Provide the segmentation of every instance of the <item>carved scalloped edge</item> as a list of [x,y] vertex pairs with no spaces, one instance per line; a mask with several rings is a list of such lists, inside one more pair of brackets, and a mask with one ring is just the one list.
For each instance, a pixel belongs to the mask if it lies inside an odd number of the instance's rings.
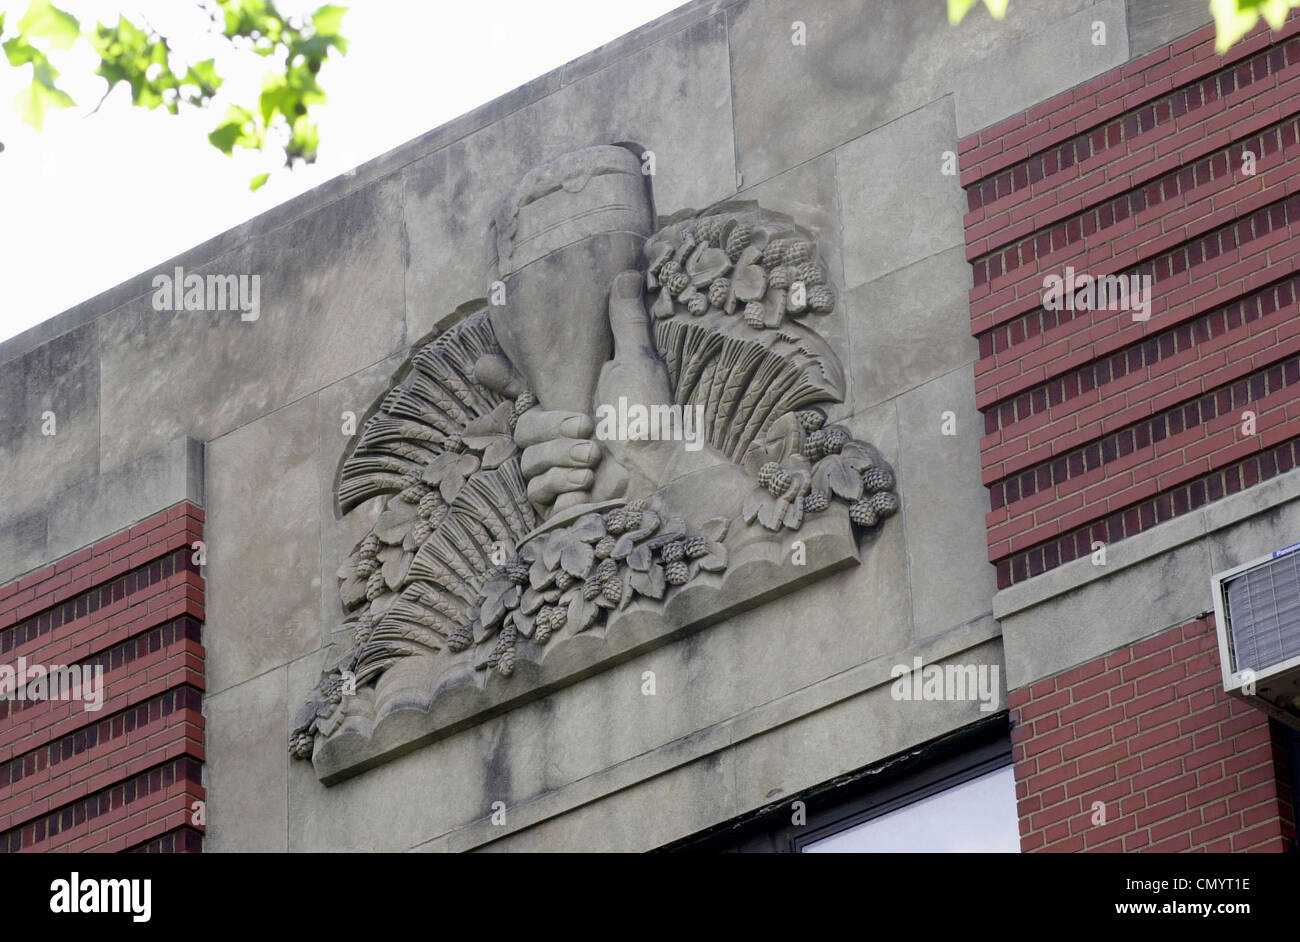
[[[547,646],[521,645],[514,675],[507,679],[492,671],[476,671],[461,662],[433,677],[431,658],[413,657],[399,662],[380,679],[377,689],[348,700],[337,728],[328,736],[318,737],[312,759],[319,780],[329,786],[412,750],[475,725],[705,627],[793,591],[844,568],[859,564],[858,545],[844,505],[833,504],[827,511],[808,519],[799,531],[768,534],[735,548],[728,569],[720,575],[705,574],[675,592],[663,605],[643,599],[612,615],[604,628],[552,640]],[[803,540],[809,564],[790,566],[792,541]],[[738,528],[749,538],[756,528]]]

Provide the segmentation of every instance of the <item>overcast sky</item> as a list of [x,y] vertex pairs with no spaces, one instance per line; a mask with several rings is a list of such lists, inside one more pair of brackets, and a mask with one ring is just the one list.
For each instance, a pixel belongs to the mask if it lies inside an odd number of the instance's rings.
[[[231,102],[254,103],[266,65],[231,55],[225,42],[204,35],[205,18],[186,0],[55,0],[83,22],[114,22],[118,10],[174,39],[177,54],[186,62],[215,56],[226,84],[211,108],[177,116],[131,108],[129,90],[120,85],[95,115],[91,113],[107,85],[92,74],[95,59],[85,42],[53,60],[78,107],[51,114],[41,135],[17,121],[11,101],[30,80],[31,66],[14,69],[0,56],[0,263],[0,340],[6,339],[296,195],[432,129],[682,4],[683,0],[351,0],[343,31],[351,44],[347,56],[329,62],[319,74],[330,103],[314,111],[321,131],[321,151],[316,165],[293,172],[281,170],[256,194],[247,189],[251,176],[274,167],[275,156],[237,153],[233,159],[219,153],[205,139]],[[276,0],[283,13],[312,10],[325,1]],[[10,23],[25,11],[28,0],[0,0]]]

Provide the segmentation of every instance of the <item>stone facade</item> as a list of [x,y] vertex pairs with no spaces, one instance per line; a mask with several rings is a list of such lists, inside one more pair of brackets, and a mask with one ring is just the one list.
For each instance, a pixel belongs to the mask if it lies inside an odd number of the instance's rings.
[[[992,417],[1022,393],[1002,386],[998,276],[984,262],[1036,229],[998,218],[1001,177],[1046,100],[1126,79],[1131,60],[1204,25],[1203,3],[1018,0],[1002,24],[979,13],[950,29],[938,4],[698,0],[0,346],[0,583],[19,578],[182,499],[204,508],[205,850],[650,850],[737,819],[784,813],[793,797],[1002,714],[1008,688],[1022,688],[1192,619],[1207,607],[1127,614],[1059,648],[1046,607],[1097,590],[1068,567],[998,583],[1002,533],[989,497]],[[544,432],[548,414],[627,399],[705,408],[708,463],[605,446],[568,461],[533,449],[593,431]],[[192,273],[260,277],[261,315],[155,310],[152,277],[179,266]],[[891,694],[894,667],[923,663],[997,667],[997,701],[907,702]],[[187,438],[204,444],[198,485],[177,460]],[[1160,543],[1170,554],[1199,552],[1209,538]],[[59,417],[56,437],[40,433],[45,410]],[[1186,576],[1209,596],[1203,565]]]

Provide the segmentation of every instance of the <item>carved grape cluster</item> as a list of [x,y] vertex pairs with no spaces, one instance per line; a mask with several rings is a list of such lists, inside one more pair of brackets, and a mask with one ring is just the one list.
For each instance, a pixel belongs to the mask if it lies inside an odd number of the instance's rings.
[[722,214],[701,216],[664,229],[648,241],[647,289],[660,292],[651,312],[662,320],[684,311],[692,317],[741,315],[748,326],[756,330],[778,328],[786,317],[801,317],[809,313],[827,314],[834,310],[836,297],[818,257],[815,244],[809,237],[769,217],[754,213]]
[[292,757],[298,759],[308,759],[312,756],[315,740],[315,732],[309,729],[300,729],[291,734],[289,746],[289,750]]
[[861,528],[871,528],[900,509],[894,474],[875,449],[852,438],[845,428],[825,425],[825,415],[818,409],[807,409],[781,417],[765,442],[754,444],[746,458],[746,466],[755,474],[757,487],[744,506],[742,518],[771,530],[799,529],[806,515],[825,512],[836,499],[848,504],[850,521]]

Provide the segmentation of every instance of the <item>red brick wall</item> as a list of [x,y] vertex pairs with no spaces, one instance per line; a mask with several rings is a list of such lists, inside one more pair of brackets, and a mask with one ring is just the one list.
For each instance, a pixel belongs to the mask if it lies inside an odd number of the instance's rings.
[[[1259,851],[1282,852],[1297,832],[1281,729],[1262,713],[1223,693],[1215,630],[1212,617],[1174,628],[1009,694],[1022,851],[1036,851]],[[1105,804],[1105,824],[1093,824],[1094,802]]]
[[105,697],[100,711],[86,711],[81,701],[0,700],[0,851],[197,851],[202,828],[194,825],[191,805],[202,799],[204,652],[199,636],[204,618],[204,580],[192,560],[191,544],[202,538],[203,510],[183,502],[0,588],[0,664],[80,665],[101,665]]
[[[984,416],[983,481],[989,489],[988,546],[1002,588],[1088,553],[1093,541],[1112,542],[1300,465],[1300,126],[1300,20],[1295,15],[1280,32],[1258,31],[1223,57],[1214,53],[1212,26],[1103,75],[960,142],[961,181],[967,192],[966,243],[975,278],[970,295],[972,330],[981,347],[975,370],[977,403]],[[1137,274],[1154,278],[1150,320],[1135,320],[1129,310],[1049,311],[1042,304],[1045,276],[1063,274],[1067,266],[1088,275]],[[1242,412],[1257,413],[1255,435],[1242,432]],[[1256,155],[1256,173],[1243,174],[1244,151]]]

